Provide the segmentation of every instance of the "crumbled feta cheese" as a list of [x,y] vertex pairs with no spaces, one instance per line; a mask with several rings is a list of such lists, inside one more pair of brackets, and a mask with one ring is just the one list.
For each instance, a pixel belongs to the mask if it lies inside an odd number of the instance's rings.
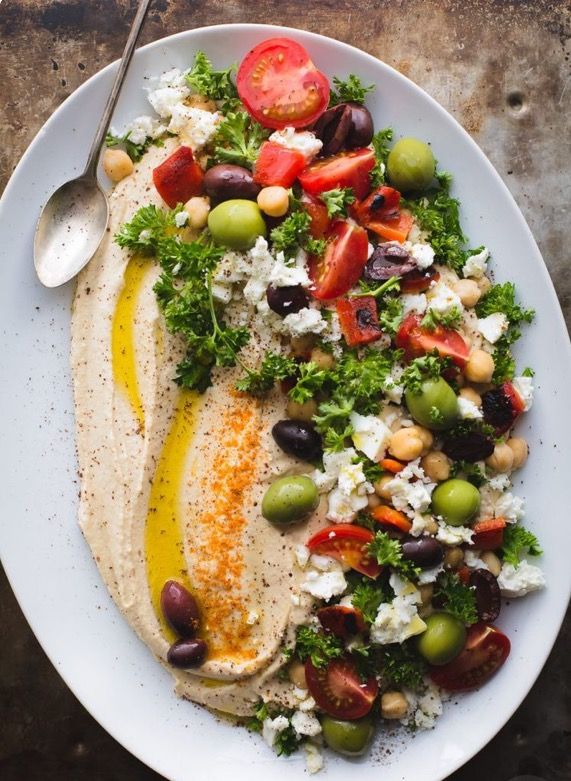
[[383,384],[383,390],[386,397],[392,402],[399,405],[401,403],[404,390],[403,386],[397,383],[394,374],[392,374],[387,376]]
[[348,493],[339,487],[332,490],[328,497],[328,509],[326,514],[326,518],[336,523],[349,523],[356,517],[357,513],[368,505],[367,492],[367,487],[370,483],[364,483],[356,489]]
[[474,532],[470,528],[462,526],[451,526],[446,524],[442,521],[438,521],[439,529],[436,535],[437,540],[447,545],[454,546],[464,543],[471,543]]
[[[135,144],[144,144],[147,138],[156,139],[166,131],[166,127],[153,117],[146,115],[142,115],[132,120],[121,135],[129,133],[129,141]],[[113,135],[120,135],[112,129]]]
[[310,556],[310,552],[308,548],[302,544],[298,544],[295,549],[295,558],[297,563],[299,567],[303,569],[307,565]]
[[369,242],[368,245],[367,258],[369,259],[372,255],[374,251],[375,248],[374,245]]
[[474,402],[469,399],[459,396],[458,399],[458,408],[461,419],[479,419],[483,418],[483,414],[481,410]]
[[416,459],[410,463],[390,481],[386,483],[385,490],[391,495],[393,506],[398,510],[405,512],[410,518],[414,518],[416,514],[426,512],[430,505],[432,493],[435,487],[435,483],[430,482],[420,465],[420,459]]
[[434,684],[429,683],[426,691],[417,701],[417,708],[414,715],[414,722],[417,728],[424,729],[430,729],[434,727],[436,719],[442,714],[443,710],[442,701],[439,690]]
[[441,572],[444,571],[444,567],[443,563],[431,568],[422,570],[418,578],[418,583],[421,585],[425,584],[434,583]]
[[540,568],[530,564],[525,559],[520,562],[519,567],[515,568],[512,564],[503,564],[498,579],[499,584],[502,596],[510,598],[522,597],[531,592],[545,587],[545,578]]
[[503,517],[506,521],[514,523],[524,516],[524,500],[520,497],[514,496],[511,492],[507,492],[500,495],[496,501],[494,507],[495,517]]
[[296,710],[291,718],[291,723],[297,735],[304,736],[313,737],[321,732],[321,725],[316,716],[312,713]]
[[221,120],[221,115],[215,111],[214,113],[180,103],[174,106],[168,128],[169,132],[178,134],[193,151],[201,150],[213,137],[217,131],[218,124]]
[[347,589],[347,584],[341,567],[338,569],[327,572],[322,572],[313,568],[306,570],[305,579],[300,585],[301,590],[309,594],[318,599],[329,600],[334,596],[342,594]]
[[527,411],[531,408],[533,401],[534,387],[531,377],[521,376],[513,378],[512,383],[517,392],[520,396],[524,404],[524,410]]
[[317,470],[311,475],[320,493],[329,492],[327,518],[335,522],[351,522],[359,511],[368,505],[367,494],[373,492],[373,486],[366,480],[361,463],[352,463],[358,459],[354,448],[348,448],[340,453],[325,453],[323,459],[324,471]]
[[230,286],[213,282],[212,287],[212,292],[213,298],[221,302],[221,303],[228,304],[232,299],[232,289]]
[[337,560],[330,556],[317,554],[312,554],[310,557],[309,564],[314,568],[324,572],[342,569],[341,565]]
[[[305,256],[296,257],[295,264],[287,265],[282,251],[274,257],[269,250],[267,240],[259,235],[253,248],[249,250],[246,257],[247,261],[245,276],[248,280],[244,288],[244,296],[248,302],[256,306],[267,305],[266,290],[269,284],[279,287],[296,285],[309,286],[310,282],[305,265]],[[245,270],[238,267],[238,273]]]
[[352,440],[356,449],[362,452],[371,460],[377,462],[384,456],[390,438],[392,434],[390,430],[378,417],[371,415],[364,416],[352,411],[350,418],[350,422],[353,428]]
[[496,312],[491,314],[485,318],[478,319],[477,324],[478,330],[489,343],[495,344],[507,330],[509,326],[509,322],[505,314]]
[[337,453],[329,452],[324,453],[323,460],[323,471],[319,470],[315,470],[311,476],[321,494],[329,491],[335,486],[341,470],[345,466],[352,464],[356,458],[357,454],[354,448],[348,448]]
[[488,249],[486,247],[478,253],[469,256],[463,268],[463,276],[478,279],[482,278],[485,274],[490,253]]
[[281,130],[275,132],[269,137],[269,141],[279,144],[289,149],[301,152],[308,161],[316,156],[321,150],[323,142],[317,138],[313,132],[309,131],[304,131],[296,132],[295,128],[291,127],[286,127]]
[[480,557],[481,551],[475,550],[466,550],[464,553],[464,561],[467,566],[472,569],[484,569],[489,571],[489,567]]
[[431,515],[423,515],[417,512],[412,519],[412,527],[410,531],[411,536],[417,537],[421,535],[428,530],[429,525],[432,525],[433,520]]
[[403,317],[410,313],[424,314],[427,307],[427,298],[424,293],[416,294],[410,294],[406,293],[400,296],[400,300],[403,305]]
[[175,225],[178,227],[184,227],[188,221],[189,216],[186,211],[182,210],[175,215]]
[[185,77],[186,73],[177,68],[173,68],[160,75],[158,82],[160,87],[184,87],[188,88]]
[[505,473],[501,473],[489,479],[488,483],[488,487],[493,490],[504,491],[511,486],[511,482],[510,475]]
[[176,107],[181,104],[184,99],[188,96],[189,92],[188,88],[184,86],[173,87],[165,86],[149,92],[148,95],[148,101],[159,116],[164,119],[171,117]]
[[262,736],[264,740],[271,749],[273,747],[279,734],[289,727],[289,721],[285,716],[281,715],[274,718],[267,717],[262,724]]
[[456,309],[463,313],[463,306],[460,298],[450,287],[443,282],[439,282],[430,288],[427,298],[429,309],[441,315],[445,315]]
[[390,578],[390,584],[396,595],[392,602],[380,604],[374,623],[370,631],[371,642],[382,645],[393,643],[401,643],[408,638],[421,633],[426,629],[426,624],[418,615],[417,606],[421,601],[420,593],[413,584],[393,573]]
[[305,754],[306,766],[309,774],[314,774],[319,772],[323,768],[324,764],[323,757],[318,747],[314,744],[308,741],[303,744]]
[[313,711],[316,706],[316,702],[312,696],[308,695],[307,691],[305,691],[305,696],[300,700],[302,700],[299,705],[298,708],[300,711],[305,712]]
[[327,323],[322,316],[318,309],[304,308],[296,312],[285,316],[282,321],[283,331],[288,333],[292,336],[299,336],[311,333],[318,334],[322,333],[327,327]]
[[339,342],[342,338],[342,333],[339,318],[336,312],[330,310],[330,316],[328,319],[328,327],[322,336],[323,341],[330,343]]
[[428,244],[415,243],[410,246],[410,253],[418,268],[424,270],[431,266],[434,262],[435,253],[432,247]]

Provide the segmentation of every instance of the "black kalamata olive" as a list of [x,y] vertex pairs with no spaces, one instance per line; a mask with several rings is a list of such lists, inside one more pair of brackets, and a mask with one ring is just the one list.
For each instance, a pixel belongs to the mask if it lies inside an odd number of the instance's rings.
[[304,421],[287,419],[276,422],[272,429],[272,436],[279,447],[287,454],[305,461],[310,461],[314,460],[320,456],[322,452],[322,440],[320,435],[311,424]]
[[475,591],[478,618],[482,621],[489,622],[494,621],[498,618],[501,608],[501,592],[496,577],[490,572],[482,568],[472,571],[470,575],[469,582],[470,586],[474,587]]
[[415,261],[413,259],[403,247],[396,244],[384,243],[376,246],[364,269],[363,276],[366,280],[373,281],[384,281],[394,276],[401,277],[417,268]]
[[216,203],[232,199],[256,200],[261,188],[254,180],[250,171],[237,165],[229,164],[220,164],[212,167],[205,173],[203,183],[206,194]]
[[493,439],[478,431],[473,431],[461,434],[451,434],[444,439],[442,450],[448,457],[454,460],[461,460],[473,463],[486,459],[493,453],[495,445]]
[[289,314],[296,313],[308,306],[309,301],[308,296],[304,288],[298,285],[292,286],[276,287],[269,285],[266,291],[267,302],[270,308],[279,315],[284,317]]
[[316,135],[323,143],[321,154],[325,156],[334,155],[344,149],[351,149],[366,146],[371,142],[374,130],[372,118],[369,111],[365,107],[355,103],[343,103],[329,109],[319,118],[313,129]]
[[164,584],[160,598],[161,609],[166,620],[177,633],[184,638],[192,638],[198,630],[200,622],[200,615],[196,601],[187,589],[175,580],[169,580]]
[[443,545],[435,539],[430,537],[422,537],[418,538],[409,538],[404,541],[402,545],[402,549],[403,557],[420,567],[426,569],[438,566],[443,561],[444,555]]
[[506,382],[506,384],[496,388],[491,389],[482,394],[482,409],[485,422],[494,427],[496,434],[499,435],[504,433],[511,427],[518,416],[521,410],[516,408],[513,397],[510,393],[506,392],[506,385],[509,389],[512,385]]
[[188,639],[180,640],[171,645],[167,654],[167,660],[169,664],[175,667],[185,669],[200,666],[205,659],[207,652],[207,644],[201,639],[196,638],[194,639]]

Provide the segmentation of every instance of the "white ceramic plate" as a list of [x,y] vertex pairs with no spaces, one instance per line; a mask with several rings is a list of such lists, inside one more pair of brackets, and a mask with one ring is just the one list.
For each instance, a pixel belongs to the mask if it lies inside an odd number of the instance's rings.
[[[35,277],[32,261],[33,230],[42,204],[57,186],[80,172],[117,65],[111,65],[90,79],[61,106],[41,130],[16,169],[0,205],[0,404],[3,426],[0,472],[4,481],[0,538],[3,563],[23,610],[41,644],[68,685],[99,722],[132,753],[171,780],[243,781],[262,776],[273,781],[299,778],[303,771],[303,758],[278,759],[258,738],[219,722],[207,712],[173,696],[170,677],[135,636],[106,593],[76,522],[78,485],[69,361],[69,329],[73,284],[58,290],[44,290]],[[142,90],[148,79],[172,67],[188,68],[197,49],[204,49],[218,66],[240,60],[251,46],[270,36],[289,35],[306,46],[317,66],[330,76],[355,73],[378,87],[368,101],[378,128],[393,125],[398,135],[414,135],[430,141],[441,166],[454,172],[456,191],[463,203],[463,224],[474,245],[485,244],[492,250],[498,280],[514,279],[526,304],[537,309],[537,320],[524,339],[519,352],[521,367],[530,364],[536,369],[538,390],[533,408],[518,429],[531,443],[531,456],[515,488],[527,498],[528,524],[538,532],[546,553],[542,561],[549,581],[547,589],[505,608],[498,624],[512,637],[512,655],[501,673],[480,691],[449,705],[434,731],[399,741],[390,757],[379,759],[387,739],[355,768],[333,755],[327,758],[326,778],[335,781],[357,771],[360,781],[385,780],[440,781],[483,747],[510,717],[537,678],[555,639],[567,604],[571,582],[567,548],[560,540],[568,535],[566,515],[570,459],[562,444],[571,441],[567,396],[571,381],[570,344],[556,296],[533,238],[509,192],[476,144],[438,104],[402,75],[363,52],[324,37],[286,28],[252,25],[225,25],[182,33],[148,45],[136,53],[112,124],[118,127],[149,109]]]

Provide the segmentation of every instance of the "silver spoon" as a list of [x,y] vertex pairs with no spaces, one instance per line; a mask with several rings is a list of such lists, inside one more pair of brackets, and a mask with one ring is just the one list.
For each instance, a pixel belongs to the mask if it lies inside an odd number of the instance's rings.
[[62,285],[74,277],[91,260],[105,233],[108,221],[109,211],[107,196],[98,183],[97,170],[100,152],[112,114],[120,92],[150,0],[141,0],[128,37],[114,82],[92,144],[85,169],[80,176],[60,186],[51,196],[43,208],[38,221],[34,241],[34,264],[39,279],[46,286],[52,288]]

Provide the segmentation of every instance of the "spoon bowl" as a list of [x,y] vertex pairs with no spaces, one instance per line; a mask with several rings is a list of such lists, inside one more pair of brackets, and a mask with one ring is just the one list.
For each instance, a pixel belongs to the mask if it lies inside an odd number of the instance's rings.
[[41,282],[47,287],[53,288],[63,284],[70,280],[87,264],[97,249],[106,231],[109,213],[107,197],[99,185],[96,178],[85,174],[64,184],[55,191],[43,208],[37,226],[34,241],[34,262],[37,274]]

